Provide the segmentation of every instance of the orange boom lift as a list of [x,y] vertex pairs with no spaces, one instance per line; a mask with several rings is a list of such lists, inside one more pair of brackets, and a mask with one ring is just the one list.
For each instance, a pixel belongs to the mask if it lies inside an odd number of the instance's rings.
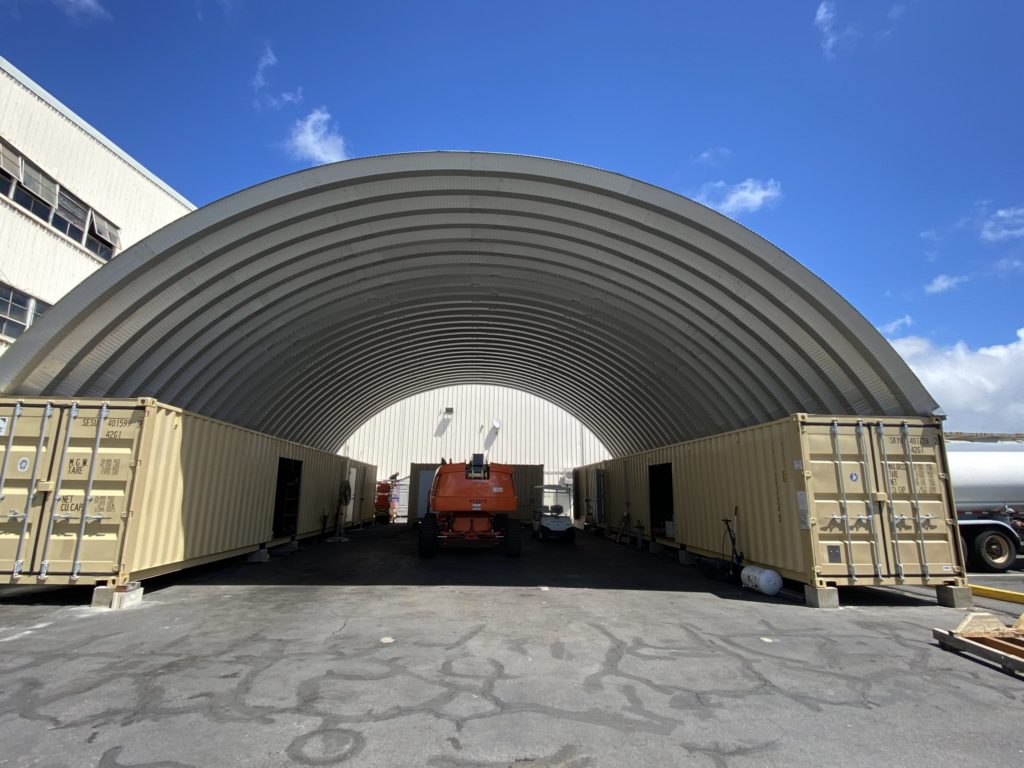
[[464,464],[444,463],[436,470],[429,496],[429,508],[419,527],[418,549],[420,557],[432,557],[440,546],[464,545],[469,546],[504,546],[507,557],[519,557],[521,553],[522,525],[510,516],[516,512],[518,502],[513,481],[513,470],[510,465],[485,463],[483,454],[474,454],[471,461]]

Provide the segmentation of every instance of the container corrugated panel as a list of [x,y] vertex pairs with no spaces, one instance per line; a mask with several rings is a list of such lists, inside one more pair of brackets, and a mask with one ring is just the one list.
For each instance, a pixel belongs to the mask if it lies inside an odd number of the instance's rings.
[[517,498],[517,511],[515,517],[523,523],[531,521],[534,507],[541,503],[541,495],[536,486],[544,485],[544,465],[531,465],[515,464],[513,468],[513,480]]
[[376,487],[376,478],[374,472],[364,472],[363,482],[361,490],[360,509],[360,518],[363,524],[372,524],[374,520],[374,511],[373,507]]
[[[0,572],[21,583],[88,583],[144,577],[249,550],[287,538],[319,533],[327,516],[338,508],[339,490],[348,468],[373,478],[375,467],[176,409],[147,399],[109,401],[56,401],[2,398],[0,402],[0,438],[3,449],[1,486],[5,513],[12,508],[22,512],[0,518]],[[301,478],[287,533],[275,529],[278,473],[281,460],[301,461]]]
[[576,480],[585,484],[582,493],[594,498],[599,474],[604,473],[606,532],[614,533],[627,507],[632,515],[631,528],[639,524],[650,530],[649,466],[665,463],[672,465],[674,535],[677,542],[697,554],[728,559],[732,553],[726,519],[732,527],[745,562],[772,568],[788,578],[819,585],[884,584],[963,584],[964,570],[956,543],[957,532],[939,419],[915,417],[892,419],[798,414],[790,418],[577,469]]
[[737,539],[737,549],[747,561],[772,567],[790,578],[805,579],[810,570],[809,535],[799,527],[798,496],[803,480],[792,467],[801,459],[799,435],[795,422],[783,421],[679,445],[681,510],[678,505],[676,539],[689,549],[705,555],[728,559],[731,555],[731,544],[724,520],[729,520]]

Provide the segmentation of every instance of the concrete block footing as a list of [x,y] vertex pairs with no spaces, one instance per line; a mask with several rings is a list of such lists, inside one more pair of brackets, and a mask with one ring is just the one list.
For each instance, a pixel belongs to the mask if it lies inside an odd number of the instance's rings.
[[839,600],[838,589],[835,587],[816,587],[809,585],[805,585],[804,590],[805,600],[808,607],[819,608],[839,608]]
[[955,608],[969,608],[973,607],[973,597],[970,587],[966,586],[956,586],[944,585],[936,587],[936,593],[937,601],[940,606]]
[[699,557],[693,553],[680,549],[678,553],[678,560],[681,565],[697,565],[699,562]]
[[247,556],[246,561],[252,563],[260,563],[269,561],[270,557],[269,552],[265,547],[261,547],[261,548],[251,553]]
[[294,552],[299,550],[299,543],[296,539],[292,539],[284,546],[284,550],[290,552]]
[[123,609],[133,607],[141,604],[144,590],[139,582],[129,582],[128,584],[112,586],[95,586],[91,603],[92,607],[96,607],[116,609]]

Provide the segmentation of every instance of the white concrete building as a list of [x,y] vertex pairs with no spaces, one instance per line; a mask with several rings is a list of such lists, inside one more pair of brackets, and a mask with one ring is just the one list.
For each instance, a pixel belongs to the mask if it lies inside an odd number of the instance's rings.
[[191,203],[152,174],[5,59],[0,56],[0,352],[7,348],[35,319],[70,290],[120,252],[161,227],[194,209]]

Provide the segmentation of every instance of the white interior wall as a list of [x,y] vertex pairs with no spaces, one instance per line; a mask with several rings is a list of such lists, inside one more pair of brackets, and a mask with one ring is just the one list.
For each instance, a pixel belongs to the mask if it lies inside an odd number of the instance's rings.
[[[410,464],[438,462],[442,457],[463,461],[476,451],[485,453],[489,461],[505,463],[545,464],[546,482],[556,482],[559,474],[574,467],[608,458],[608,450],[579,421],[560,408],[542,399],[518,390],[494,386],[465,385],[442,388],[419,394],[388,408],[364,424],[347,440],[342,452],[377,466],[379,479],[397,472],[401,476],[408,474]],[[450,417],[444,414],[447,407],[454,409]],[[501,422],[495,429],[494,420]]]

